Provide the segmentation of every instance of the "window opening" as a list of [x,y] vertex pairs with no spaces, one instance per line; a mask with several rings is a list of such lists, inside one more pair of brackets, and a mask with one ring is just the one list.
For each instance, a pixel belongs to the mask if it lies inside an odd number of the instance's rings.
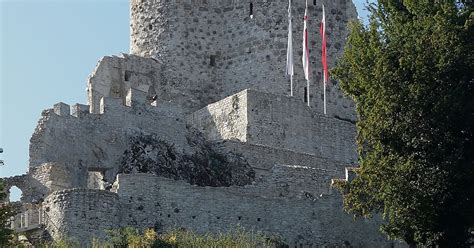
[[249,17],[252,18],[253,18],[253,4],[251,1],[249,4]]
[[210,63],[209,61],[210,65],[211,66],[215,66],[216,64],[216,55],[210,55]]
[[133,72],[129,71],[125,71],[124,77],[124,81],[126,81],[126,82],[130,80],[131,74]]

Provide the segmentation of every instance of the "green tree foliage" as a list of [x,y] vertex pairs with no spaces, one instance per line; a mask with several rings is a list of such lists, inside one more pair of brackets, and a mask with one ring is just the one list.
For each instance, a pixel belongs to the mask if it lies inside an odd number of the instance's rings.
[[14,213],[10,205],[8,204],[2,203],[6,196],[2,180],[0,178],[0,247],[7,247],[7,245],[9,245],[13,238],[13,231],[7,227],[8,221],[9,223],[9,218],[14,215]]
[[412,245],[450,247],[466,247],[473,237],[474,217],[474,74],[473,13],[469,0],[463,9],[455,1],[439,0],[379,0],[377,4],[369,5],[370,19],[367,27],[357,21],[350,24],[351,31],[343,56],[333,71],[343,90],[355,101],[359,118],[357,125],[360,168],[356,179],[342,186],[345,208],[354,215],[367,217],[380,212],[386,221],[381,230],[391,238],[403,240]]

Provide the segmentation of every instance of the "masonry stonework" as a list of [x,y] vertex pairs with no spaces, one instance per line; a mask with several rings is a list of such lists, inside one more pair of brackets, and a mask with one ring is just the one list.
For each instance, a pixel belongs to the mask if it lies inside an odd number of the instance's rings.
[[[10,223],[15,230],[26,233],[33,244],[41,238],[75,240],[79,246],[86,246],[94,238],[101,240],[107,239],[106,230],[124,227],[151,228],[162,231],[172,228],[186,228],[200,233],[229,231],[239,226],[279,237],[291,247],[391,247],[403,245],[387,240],[378,230],[382,219],[355,220],[343,211],[341,195],[330,187],[332,179],[352,180],[357,163],[355,113],[353,102],[342,95],[334,81],[328,89],[328,115],[322,114],[322,89],[319,53],[320,41],[314,36],[310,45],[312,65],[309,108],[303,100],[304,80],[298,53],[295,54],[295,96],[289,96],[289,83],[285,75],[287,28],[287,1],[248,0],[131,0],[131,23],[130,54],[103,57],[88,79],[88,105],[59,103],[44,111],[30,140],[29,173],[5,179],[7,191],[15,185],[24,192],[20,202],[15,203],[20,213]],[[345,24],[356,15],[355,6],[348,0],[309,1],[310,29],[317,30],[324,2],[327,14],[330,66],[334,64],[340,54],[348,32]],[[302,41],[299,33],[305,1],[293,1],[295,51],[300,51]]]

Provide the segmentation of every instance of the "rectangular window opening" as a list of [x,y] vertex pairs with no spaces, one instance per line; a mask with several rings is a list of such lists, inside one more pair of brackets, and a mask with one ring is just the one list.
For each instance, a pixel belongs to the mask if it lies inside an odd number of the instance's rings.
[[253,4],[251,1],[249,4],[249,17],[252,18],[253,18]]
[[124,81],[128,82],[130,80],[131,74],[133,72],[129,71],[125,71],[124,77]]
[[210,55],[210,63],[209,61],[210,66],[215,66],[216,64],[216,55]]

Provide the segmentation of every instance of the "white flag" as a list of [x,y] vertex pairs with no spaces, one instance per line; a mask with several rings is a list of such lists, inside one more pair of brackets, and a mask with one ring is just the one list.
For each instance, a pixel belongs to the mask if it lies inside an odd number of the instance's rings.
[[294,62],[293,61],[293,54],[292,35],[292,24],[291,5],[291,0],[289,0],[288,15],[288,20],[289,24],[288,29],[288,42],[287,55],[287,59],[286,74],[291,76],[294,75],[293,66]]
[[308,36],[307,23],[308,19],[307,10],[308,12],[307,2],[306,0],[306,7],[304,17],[304,25],[303,44],[303,58],[302,56],[303,67],[306,81],[307,80],[309,80],[309,55]]

